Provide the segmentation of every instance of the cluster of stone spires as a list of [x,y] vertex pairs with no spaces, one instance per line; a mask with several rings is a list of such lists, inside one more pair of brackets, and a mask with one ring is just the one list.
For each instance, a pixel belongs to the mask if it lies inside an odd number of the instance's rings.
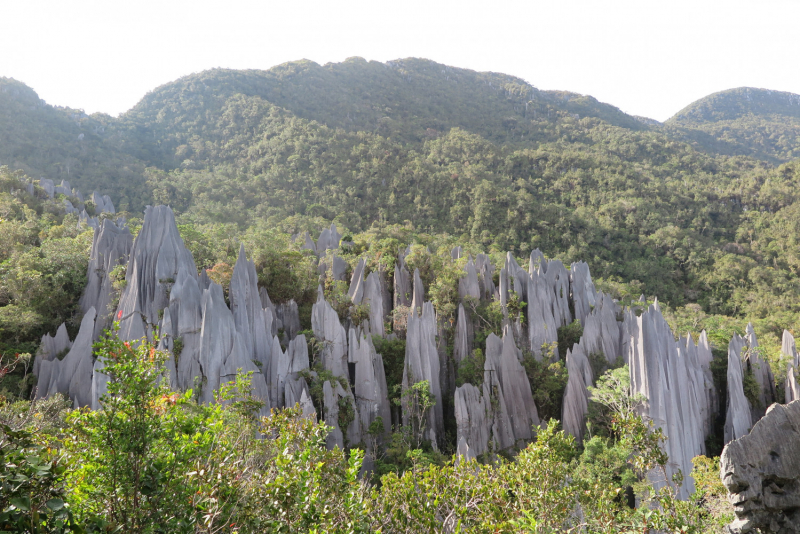
[[[35,186],[38,185],[50,199],[54,199],[60,194],[74,199],[77,203],[75,206],[69,198],[63,198],[64,209],[67,214],[76,213],[81,223],[96,229],[99,227],[99,215],[103,213],[112,214],[117,213],[111,198],[107,195],[102,195],[95,190],[89,199],[94,206],[95,217],[89,216],[85,208],[86,201],[82,192],[75,188],[72,188],[67,180],[62,180],[60,185],[56,185],[52,179],[42,178],[35,180],[25,179],[22,184],[26,192],[32,196],[36,194]],[[124,224],[124,219],[119,218],[119,223]]]
[[[594,287],[587,263],[573,263],[568,271],[560,260],[547,260],[539,250],[532,251],[527,271],[508,253],[495,286],[493,265],[485,254],[467,260],[458,289],[461,300],[457,312],[453,358],[448,357],[441,324],[432,304],[427,301],[419,272],[410,273],[404,259],[410,250],[400,252],[394,270],[394,288],[390,293],[383,270],[366,273],[364,259],[353,268],[348,295],[354,305],[369,305],[368,317],[357,326],[347,317],[339,317],[320,289],[311,313],[312,330],[320,348],[317,361],[333,378],[323,382],[322,406],[315,407],[304,375],[314,377],[305,336],[301,334],[296,302],[273,304],[264,289],[258,287],[255,268],[242,247],[231,278],[228,306],[222,288],[196,267],[181,238],[169,206],[147,207],[141,230],[134,241],[123,221],[104,220],[95,229],[86,290],[80,302],[84,315],[77,338],[71,342],[63,325],[54,336],[44,335],[34,370],[38,374],[37,396],[63,393],[77,405],[98,408],[107,383],[102,361],[93,359],[91,345],[118,316],[120,339],[133,341],[159,333],[159,348],[172,354],[166,365],[170,387],[179,390],[194,389],[201,402],[211,402],[220,385],[234,378],[238,369],[253,372],[253,391],[264,403],[263,412],[299,403],[307,417],[318,413],[333,430],[327,439],[330,447],[362,443],[370,426],[380,416],[384,432],[373,441],[380,444],[395,423],[409,425],[407,410],[392,420],[382,356],[375,351],[372,335],[388,337],[384,324],[398,307],[406,311],[406,348],[402,387],[427,379],[436,404],[428,411],[423,435],[436,447],[444,438],[444,397],[454,398],[458,454],[469,457],[522,447],[532,439],[540,422],[531,387],[522,364],[523,350],[539,360],[565,358],[568,375],[561,420],[565,430],[580,440],[585,436],[590,387],[596,382],[590,359],[600,357],[615,365],[620,358],[630,366],[631,394],[641,394],[648,400],[639,409],[666,435],[670,475],[679,469],[684,473],[683,497],[692,492],[691,457],[705,452],[705,441],[724,408],[726,442],[746,434],[776,397],[769,363],[760,357],[752,325],[743,339],[736,334],[729,344],[728,406],[720,406],[710,370],[711,349],[704,331],[696,343],[690,335],[676,339],[657,305],[641,301],[626,309]],[[498,300],[504,313],[503,337],[492,334],[486,339],[484,378],[481,388],[468,383],[455,388],[455,368],[472,353],[476,320],[464,303]],[[303,247],[319,256],[320,273],[342,280],[349,265],[335,254],[342,238],[333,224],[315,243],[306,233]],[[576,319],[583,325],[583,337],[565,354],[558,354],[557,330]],[[744,394],[743,375],[753,371],[759,387],[759,405],[752,406]],[[783,348],[792,369],[800,364],[792,336],[785,331]],[[126,267],[125,288],[117,295],[109,275],[118,266]],[[793,372],[787,373],[786,402],[799,398]],[[354,417],[341,429],[339,412],[344,403],[351,405]],[[527,304],[525,318],[507,305],[514,297]],[[459,246],[451,252],[454,260],[463,254]]]

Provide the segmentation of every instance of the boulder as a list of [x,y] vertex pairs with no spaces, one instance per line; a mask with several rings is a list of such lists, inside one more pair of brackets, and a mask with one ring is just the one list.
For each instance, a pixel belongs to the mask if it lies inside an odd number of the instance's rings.
[[723,450],[720,460],[720,476],[729,493],[728,500],[733,506],[736,519],[726,527],[726,532],[733,534],[764,532],[780,534],[800,533],[800,441],[800,402],[795,401],[785,405],[773,404],[762,419],[755,423],[751,432],[728,443]]

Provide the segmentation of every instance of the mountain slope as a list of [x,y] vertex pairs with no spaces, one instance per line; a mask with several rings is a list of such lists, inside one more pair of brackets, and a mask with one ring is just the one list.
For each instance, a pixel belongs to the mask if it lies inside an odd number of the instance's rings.
[[776,162],[787,161],[800,156],[800,95],[791,93],[744,87],[720,92],[705,97],[689,105],[667,121],[666,126],[674,128],[709,151],[732,155],[741,154]]

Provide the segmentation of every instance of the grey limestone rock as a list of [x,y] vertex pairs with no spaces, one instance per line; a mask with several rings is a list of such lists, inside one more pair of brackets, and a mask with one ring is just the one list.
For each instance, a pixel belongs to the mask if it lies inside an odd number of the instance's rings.
[[413,278],[413,295],[411,303],[412,313],[419,313],[423,305],[425,294],[424,287],[418,269],[415,268]]
[[384,293],[382,290],[382,286],[379,272],[371,272],[367,277],[364,286],[363,297],[361,303],[369,306],[369,330],[371,334],[385,336],[385,329],[384,322],[386,317],[384,313],[385,308],[384,303]]
[[366,263],[362,257],[359,261],[353,271],[348,292],[348,296],[353,304],[360,304],[364,295],[364,274]]
[[200,354],[201,334],[203,318],[203,293],[199,286],[197,277],[186,266],[182,266],[170,293],[169,305],[172,328],[173,339],[180,339],[181,350],[177,363],[177,377],[176,382],[178,390],[196,389],[195,380],[202,380],[202,370],[200,366]]
[[788,358],[787,367],[787,374],[785,384],[785,402],[788,403],[800,399],[800,392],[797,381],[797,373],[800,368],[800,358],[797,351],[794,338],[787,330],[783,330],[782,347],[781,352]]
[[471,384],[467,383],[456,388],[454,404],[457,427],[457,441],[467,446],[466,450],[458,452],[462,456],[473,458],[489,451],[488,445],[491,438],[492,419],[491,421],[492,408],[489,398],[483,395],[481,389]]
[[332,261],[332,266],[331,270],[333,279],[335,280],[344,281],[345,279],[348,265],[341,257],[334,255]]
[[53,181],[49,179],[43,178],[39,178],[39,186],[45,191],[49,198],[54,198],[55,194],[55,186]]
[[126,274],[126,286],[120,299],[119,309],[122,313],[119,335],[122,339],[133,340],[152,334],[152,328],[159,323],[159,312],[169,304],[170,291],[181,268],[185,268],[191,273],[196,273],[196,268],[191,254],[185,247],[178,231],[172,210],[167,205],[146,208],[142,227],[134,243],[131,251]]
[[254,395],[266,404],[261,412],[267,414],[271,406],[265,377],[249,357],[243,337],[236,329],[233,315],[226,305],[222,289],[218,284],[212,283],[208,290],[204,291],[202,302],[202,323],[200,335],[199,362],[202,374],[206,381],[199,397],[201,402],[209,403],[214,401],[214,393],[222,383],[234,379],[238,368],[245,372],[253,371],[252,384]]
[[247,260],[243,243],[233,270],[229,291],[230,310],[233,316],[236,331],[241,335],[246,360],[259,362],[260,368],[265,370],[269,368],[271,363],[271,323],[268,328],[266,311],[262,306],[262,300],[259,292],[257,275],[254,263]]
[[290,341],[285,352],[282,351],[277,337],[273,338],[272,359],[269,376],[269,382],[273,403],[276,407],[293,406],[295,402],[299,402],[299,393],[290,394],[286,390],[286,384],[290,381],[297,380],[300,371],[309,368],[309,361],[308,350],[305,336],[301,334]]
[[201,291],[207,290],[210,286],[212,282],[210,278],[207,273],[206,268],[202,269],[197,278],[198,285]]
[[342,235],[338,232],[334,223],[332,223],[330,229],[323,229],[316,244],[316,250],[318,255],[324,255],[326,250],[338,248]]
[[62,360],[42,360],[37,386],[37,398],[41,398],[58,393],[70,398],[76,407],[91,406],[92,371],[93,367],[92,347],[94,324],[96,314],[94,309],[90,308],[84,315],[79,331],[69,351]]
[[348,362],[355,365],[355,377],[354,392],[358,421],[362,436],[366,434],[374,420],[381,416],[383,423],[383,434],[388,435],[391,430],[391,415],[384,369],[381,355],[376,353],[370,337],[362,331],[351,328],[349,332],[349,355]]
[[556,326],[561,327],[572,323],[572,316],[569,306],[569,296],[570,292],[569,283],[569,273],[560,260],[551,260],[546,263],[546,270],[545,272],[548,285],[554,293],[553,308],[553,314],[556,321]]
[[[287,337],[291,340],[295,338],[301,329],[298,306],[294,299],[292,299],[287,302],[279,304],[275,307],[275,313],[278,320]],[[274,331],[272,335],[276,335],[278,331]]]
[[329,380],[323,383],[323,419],[327,426],[331,428],[326,440],[326,445],[328,449],[333,449],[337,446],[340,450],[344,448],[344,437],[342,432],[339,427],[338,419],[339,409],[338,403],[339,397],[336,390],[342,387],[337,383],[332,384]]
[[[697,402],[705,394],[700,385],[691,378],[702,374],[699,370],[699,361],[688,358],[685,349],[681,349],[656,302],[637,318],[634,310],[627,310],[625,335],[629,338],[624,346],[628,352],[626,360],[629,364],[632,394],[641,394],[648,400],[640,408],[640,414],[653,421],[654,425],[662,430],[667,439],[664,448],[669,457],[666,474],[671,478],[678,468],[684,473],[684,481],[678,492],[679,498],[685,498],[694,491],[694,482],[688,474],[692,469],[691,458],[705,452],[705,443],[703,429],[703,416]],[[664,480],[653,480],[656,485],[662,485]]]
[[[438,446],[439,440],[443,436],[444,426],[440,377],[440,363],[436,343],[437,324],[434,310],[431,302],[425,302],[422,306],[422,315],[418,316],[416,312],[412,312],[408,318],[406,341],[406,349],[402,385],[404,390],[408,388],[415,383],[422,381],[428,381],[431,394],[437,402],[429,410],[427,417],[427,426],[424,433],[426,439],[429,439],[434,446]],[[403,424],[408,426],[410,422],[407,409],[403,409]]]
[[474,331],[472,321],[469,317],[463,305],[460,302],[457,312],[457,319],[454,340],[453,356],[457,364],[465,358],[471,355],[473,349]]
[[585,321],[592,309],[596,304],[595,300],[596,294],[589,270],[588,264],[584,262],[576,262],[571,265],[570,272],[570,283],[573,302],[576,318],[584,325]]
[[63,322],[57,330],[55,336],[51,336],[45,333],[42,337],[39,349],[34,362],[32,369],[33,374],[38,376],[42,361],[52,361],[60,354],[69,349],[72,345],[67,332],[65,324]]
[[512,336],[506,333],[501,342],[498,337],[492,334],[487,338],[484,383],[492,387],[496,387],[501,396],[500,404],[507,414],[514,440],[528,442],[534,437],[533,426],[539,426],[538,413],[526,373],[520,361],[520,352],[515,344]]
[[325,299],[321,288],[319,288],[317,301],[312,307],[312,314],[311,318],[313,334],[322,342],[324,347],[321,354],[321,359],[324,367],[338,377],[350,378],[347,363],[347,339],[345,330],[336,312]]
[[[553,313],[555,295],[547,282],[546,275],[538,269],[532,273],[528,279],[527,299],[528,305],[528,326],[530,349],[537,359],[541,360],[546,346],[549,353],[551,344],[557,343],[558,339],[556,320]],[[553,355],[557,357],[557,346]]]
[[747,370],[751,371],[759,387],[759,402],[757,406],[751,406],[752,420],[754,422],[763,417],[767,407],[771,405],[775,401],[777,397],[775,389],[775,380],[768,360],[762,356],[761,351],[758,347],[758,343],[754,329],[751,323],[748,323],[745,336],[748,342],[749,347],[744,360]]
[[532,251],[530,255],[528,272],[531,274],[540,269],[542,273],[546,273],[548,269],[548,262],[545,257],[543,253],[537,248]]
[[454,261],[461,258],[463,254],[463,250],[461,246],[455,246],[451,251],[451,257]]
[[290,408],[301,402],[302,394],[305,393],[310,400],[310,396],[307,383],[305,379],[300,377],[290,377],[287,378],[285,385],[285,390],[284,401],[285,407]]
[[590,363],[580,342],[567,350],[566,365],[568,373],[568,380],[563,399],[562,412],[562,424],[564,431],[574,436],[579,444],[583,441],[586,425],[585,419],[588,411],[588,402],[590,397],[588,387],[593,385],[594,378]]
[[746,340],[736,333],[729,343],[728,354],[727,387],[728,391],[726,413],[726,420],[724,428],[724,438],[725,444],[746,435],[752,427],[751,409],[750,404],[744,394],[743,381],[744,372],[742,360],[742,349],[746,348]]
[[602,353],[608,362],[613,364],[621,354],[620,347],[620,326],[616,319],[619,309],[617,305],[609,296],[599,292],[596,299],[597,304],[585,319],[582,342],[587,355],[594,353]]
[[410,275],[406,267],[404,260],[401,257],[395,265],[394,272],[394,307],[396,308],[402,306],[407,307],[411,305],[411,288]]
[[481,296],[482,300],[493,300],[496,290],[493,279],[494,267],[489,257],[484,254],[477,254],[475,262],[481,288]]
[[785,405],[773,404],[767,411],[765,416],[756,423],[750,433],[727,444],[720,457],[720,476],[729,493],[728,500],[733,505],[736,519],[726,527],[726,533],[733,534],[768,532],[778,534],[800,533],[800,402],[795,401]]
[[304,232],[304,243],[301,247],[301,250],[310,250],[316,254],[316,243],[312,240],[308,231]]
[[80,300],[80,305],[84,313],[90,308],[94,307],[98,315],[95,325],[94,339],[98,339],[105,328],[109,328],[114,318],[112,304],[116,301],[117,293],[113,286],[110,273],[118,266],[127,264],[133,243],[132,235],[127,227],[120,228],[108,219],[104,219],[100,227],[95,229],[87,273],[87,285]]
[[459,286],[458,288],[459,296],[462,300],[466,297],[471,297],[479,300],[481,296],[481,291],[478,278],[476,266],[471,257],[470,256],[465,267],[465,276],[459,279]]

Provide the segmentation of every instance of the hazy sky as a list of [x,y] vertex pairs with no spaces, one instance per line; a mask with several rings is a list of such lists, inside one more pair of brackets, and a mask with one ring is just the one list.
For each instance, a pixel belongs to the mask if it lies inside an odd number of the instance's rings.
[[453,66],[517,75],[540,89],[563,89],[591,95],[631,113],[664,120],[694,100],[713,92],[739,86],[752,86],[800,93],[800,0],[714,1],[695,0],[577,1],[441,1],[435,0],[275,1],[73,0],[0,0],[0,76],[12,77],[28,84],[49,103],[116,115],[128,109],[152,89],[183,75],[215,67],[264,69],[288,61],[305,58],[324,64],[355,56],[381,61],[413,56],[427,58]]

